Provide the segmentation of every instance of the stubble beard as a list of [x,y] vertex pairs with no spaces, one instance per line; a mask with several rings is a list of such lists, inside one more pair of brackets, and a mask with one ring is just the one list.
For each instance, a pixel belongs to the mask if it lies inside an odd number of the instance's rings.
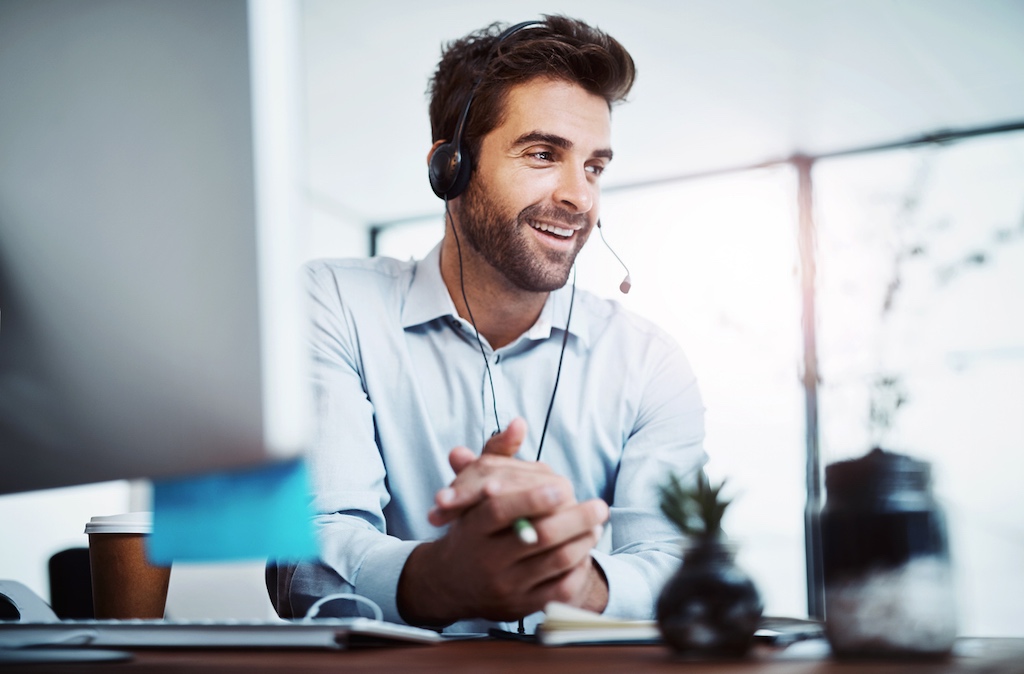
[[[478,176],[474,176],[460,200],[456,210],[461,233],[470,247],[474,250],[492,267],[498,271],[515,287],[530,292],[551,292],[565,285],[575,259],[589,235],[586,214],[576,214],[560,209],[544,208],[536,204],[527,207],[516,216],[510,216],[489,195]],[[532,251],[529,220],[537,218],[562,223],[570,227],[581,227],[574,235],[574,246],[567,254],[549,250],[540,255]]]

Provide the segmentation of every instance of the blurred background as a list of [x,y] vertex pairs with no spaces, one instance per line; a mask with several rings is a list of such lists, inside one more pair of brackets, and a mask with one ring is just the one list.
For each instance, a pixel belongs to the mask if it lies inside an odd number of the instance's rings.
[[[550,13],[567,13],[605,29],[632,51],[639,75],[629,102],[613,110],[614,161],[602,178],[604,234],[632,271],[633,291],[620,296],[621,267],[597,241],[578,258],[579,285],[652,319],[678,339],[698,375],[707,408],[708,471],[736,497],[725,527],[740,546],[739,562],[755,577],[770,615],[807,615],[804,533],[807,447],[817,446],[821,465],[864,454],[876,444],[932,462],[937,493],[948,514],[963,634],[1024,636],[1024,510],[1019,486],[1024,476],[1024,134],[1024,78],[1024,1],[968,3],[952,0],[777,0],[625,0],[354,3],[341,0],[300,1],[304,175],[298,176],[308,217],[300,224],[306,257],[423,256],[443,234],[442,207],[426,181],[426,154],[431,144],[425,90],[443,43],[496,20],[511,23]],[[120,482],[0,497],[0,578],[17,578],[46,597],[45,559],[62,548],[87,544],[82,529],[89,516],[148,508],[146,484]],[[259,560],[251,563],[175,567],[168,604],[169,617],[244,617],[269,615]],[[806,360],[804,322],[807,281],[813,278],[816,360]],[[813,222],[800,229],[798,164],[811,181]],[[967,132],[938,143],[907,141],[949,131]],[[808,400],[814,400],[818,433],[808,441]]]

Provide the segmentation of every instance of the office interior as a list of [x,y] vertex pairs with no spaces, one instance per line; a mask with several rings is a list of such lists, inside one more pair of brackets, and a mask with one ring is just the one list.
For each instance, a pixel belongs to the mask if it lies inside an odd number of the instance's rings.
[[[620,263],[594,238],[578,259],[578,284],[661,324],[683,346],[698,376],[707,408],[708,473],[727,482],[736,500],[724,527],[739,546],[738,562],[754,577],[770,615],[809,615],[805,521],[808,494],[808,452],[815,451],[820,465],[865,454],[875,443],[932,462],[937,494],[948,516],[962,633],[980,636],[1024,636],[1024,515],[1018,490],[1024,469],[1024,204],[1024,4],[1011,0],[966,3],[950,0],[833,2],[732,0],[412,2],[370,3],[298,1],[302,170],[297,179],[306,217],[297,224],[304,258],[385,255],[401,258],[424,255],[442,235],[442,208],[426,182],[426,84],[443,42],[495,20],[517,22],[545,13],[565,13],[595,23],[625,43],[637,62],[639,77],[629,102],[613,110],[614,163],[602,178],[604,234],[631,271],[633,290],[619,295]],[[148,508],[148,485],[134,480],[0,496],[0,578],[17,579],[47,597],[46,560],[59,550],[88,544],[82,530],[89,516]],[[271,617],[260,560],[175,566],[168,601],[168,617]],[[812,306],[815,358],[808,361],[806,316]]]

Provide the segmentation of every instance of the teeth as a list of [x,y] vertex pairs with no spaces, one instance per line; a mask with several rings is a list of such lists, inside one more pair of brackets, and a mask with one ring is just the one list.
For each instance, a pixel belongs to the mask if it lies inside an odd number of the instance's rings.
[[547,223],[531,223],[531,225],[538,230],[554,234],[558,236],[568,238],[575,232],[572,229],[562,228],[546,224]]

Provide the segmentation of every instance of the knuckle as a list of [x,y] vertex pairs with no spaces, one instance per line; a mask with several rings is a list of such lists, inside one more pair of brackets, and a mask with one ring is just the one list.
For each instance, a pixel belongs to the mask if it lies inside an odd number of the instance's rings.
[[481,516],[487,525],[494,525],[505,521],[506,520],[502,499],[487,499],[481,503],[478,507]]
[[570,568],[576,564],[578,560],[577,555],[570,545],[563,545],[551,551],[551,558],[553,563],[559,570]]
[[608,515],[608,509],[606,504],[602,501],[598,499],[594,499],[585,503],[586,522],[591,527],[604,523],[607,519]]
[[477,465],[485,471],[491,471],[495,469],[496,465],[500,463],[499,458],[494,455],[488,454],[482,454],[477,460]]
[[551,490],[542,488],[540,489],[533,489],[526,493],[527,506],[534,512],[544,512],[551,508],[553,499]]
[[572,482],[566,477],[562,475],[555,475],[556,487],[565,494],[570,495],[574,495],[574,490]]

